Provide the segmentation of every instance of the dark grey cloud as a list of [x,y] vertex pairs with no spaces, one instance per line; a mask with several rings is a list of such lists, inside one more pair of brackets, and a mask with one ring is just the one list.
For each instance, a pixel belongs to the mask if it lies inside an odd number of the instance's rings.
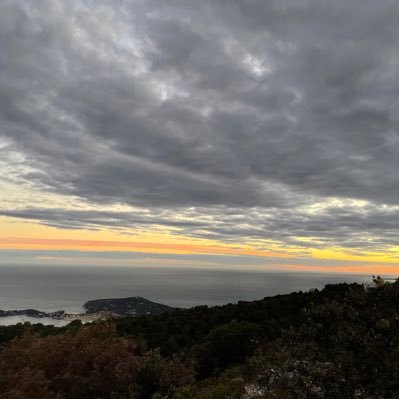
[[[151,210],[151,218],[132,216],[47,210],[14,210],[14,216],[32,218],[51,225],[75,227],[157,225],[176,224],[178,214],[185,215],[195,206],[195,222],[177,226],[186,234],[230,239],[252,237],[279,239],[294,244],[297,236],[319,236],[321,241],[356,247],[366,244],[381,247],[394,244],[396,231],[395,206],[399,205],[399,74],[397,48],[399,36],[399,3],[392,0],[373,1],[251,0],[160,1],[150,0],[81,1],[41,0],[5,1],[0,4],[0,135],[8,143],[4,150],[23,153],[26,171],[19,174],[19,184],[34,184],[42,190],[72,196],[98,204],[125,204]],[[346,203],[354,198],[367,202],[367,212],[354,206],[330,207],[328,212],[301,214],[304,207],[328,201],[337,197]],[[201,216],[212,215],[212,222],[202,223]]]
[[399,234],[399,222],[396,217],[398,209],[370,205],[361,207],[347,205],[346,207],[334,205],[313,214],[310,210],[271,208],[255,208],[247,209],[223,207],[164,210],[157,208],[153,210],[119,211],[47,209],[29,208],[5,211],[0,211],[0,216],[4,216],[39,222],[46,225],[60,228],[87,229],[99,230],[103,228],[114,229],[121,232],[133,229],[144,231],[150,227],[152,231],[169,229],[169,231],[187,236],[210,239],[214,238],[228,242],[239,243],[268,240],[287,243],[292,251],[297,246],[299,256],[305,248],[342,247],[353,253],[360,254],[358,248],[365,247],[368,251],[377,250],[384,250],[389,252],[391,247],[397,245],[397,238]]

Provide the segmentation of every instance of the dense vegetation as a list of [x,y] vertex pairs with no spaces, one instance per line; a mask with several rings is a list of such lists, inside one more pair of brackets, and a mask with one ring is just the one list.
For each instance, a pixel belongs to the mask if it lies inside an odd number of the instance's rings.
[[171,311],[175,308],[166,305],[153,302],[141,297],[136,296],[136,297],[123,298],[99,299],[86,302],[83,306],[87,314],[93,314],[101,312],[111,312],[116,315],[123,315],[128,316],[137,315],[160,314],[167,311]]
[[128,317],[83,326],[77,321],[63,328],[24,324],[0,328],[0,399],[94,398],[181,399],[264,398],[399,398],[399,282],[388,284],[378,277],[370,288],[357,284],[328,285],[322,290],[294,293],[256,301],[209,308],[204,306],[152,316]]

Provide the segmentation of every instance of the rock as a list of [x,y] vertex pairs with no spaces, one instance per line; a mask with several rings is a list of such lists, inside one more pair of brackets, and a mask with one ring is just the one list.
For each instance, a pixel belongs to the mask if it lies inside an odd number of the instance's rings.
[[256,384],[251,384],[244,387],[244,389],[245,393],[243,394],[242,399],[260,399],[267,391],[266,389]]

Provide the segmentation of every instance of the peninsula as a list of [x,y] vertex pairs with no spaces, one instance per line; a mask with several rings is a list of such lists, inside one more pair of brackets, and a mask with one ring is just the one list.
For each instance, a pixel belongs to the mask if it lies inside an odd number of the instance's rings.
[[110,317],[144,315],[153,315],[171,311],[175,308],[162,304],[154,302],[139,296],[133,297],[90,300],[83,305],[85,312],[77,314],[66,313],[63,309],[53,312],[46,312],[34,309],[12,310],[0,310],[0,317],[19,316],[25,316],[37,318],[50,318],[58,320],[66,319],[71,321],[79,319],[83,321],[91,321]]

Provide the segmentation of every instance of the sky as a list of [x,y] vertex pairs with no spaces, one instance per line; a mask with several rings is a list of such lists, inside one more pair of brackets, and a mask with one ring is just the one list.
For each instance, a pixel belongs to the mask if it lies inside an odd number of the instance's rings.
[[200,267],[398,274],[399,269],[399,3],[395,0],[268,0],[18,0],[0,1],[0,264],[132,265]]

